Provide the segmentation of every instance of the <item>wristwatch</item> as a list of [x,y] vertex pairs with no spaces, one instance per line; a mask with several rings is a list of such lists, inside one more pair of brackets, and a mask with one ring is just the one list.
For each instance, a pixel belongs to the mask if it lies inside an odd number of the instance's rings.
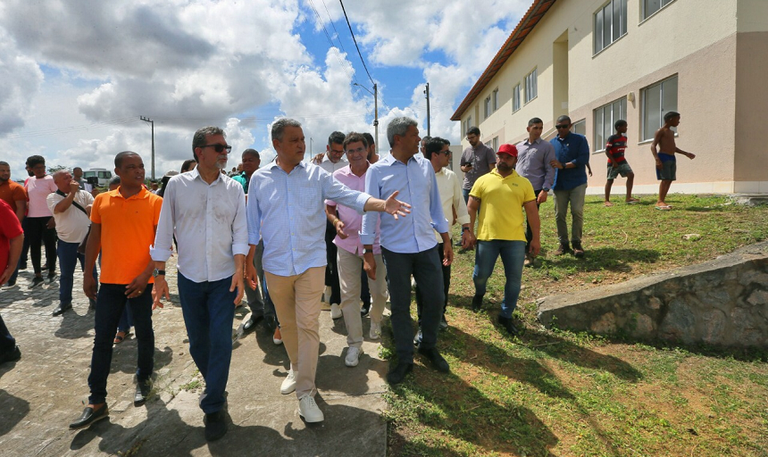
[[161,276],[165,276],[166,273],[165,270],[154,269],[153,273],[153,277]]
[[469,227],[462,227],[462,232],[469,231]]
[[372,249],[364,249],[364,252],[362,253],[366,254],[371,253],[372,255],[373,251]]

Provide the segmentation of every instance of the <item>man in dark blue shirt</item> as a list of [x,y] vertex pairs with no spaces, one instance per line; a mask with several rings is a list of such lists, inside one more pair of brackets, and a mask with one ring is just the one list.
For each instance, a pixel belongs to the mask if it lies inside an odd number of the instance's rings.
[[559,241],[559,247],[554,253],[558,256],[570,251],[568,229],[566,221],[566,214],[570,202],[572,219],[571,241],[574,257],[584,257],[584,252],[581,242],[583,223],[583,210],[587,185],[587,178],[586,167],[589,161],[589,148],[587,140],[583,135],[570,132],[571,120],[568,116],[564,115],[558,118],[556,124],[558,136],[551,140],[557,158],[549,163],[557,170],[554,187],[556,223]]

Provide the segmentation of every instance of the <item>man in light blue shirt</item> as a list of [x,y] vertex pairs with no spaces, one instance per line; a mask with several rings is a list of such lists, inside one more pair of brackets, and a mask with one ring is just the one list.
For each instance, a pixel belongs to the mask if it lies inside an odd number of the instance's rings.
[[[410,278],[412,274],[423,294],[422,323],[422,341],[419,346],[419,353],[426,356],[435,368],[442,372],[450,372],[449,366],[436,349],[437,333],[444,301],[443,274],[434,231],[438,232],[443,242],[444,258],[442,265],[448,266],[452,263],[453,253],[448,232],[449,226],[444,215],[434,169],[431,163],[425,159],[413,156],[418,152],[420,139],[416,121],[406,117],[398,117],[391,121],[387,129],[387,135],[391,148],[391,154],[384,157],[369,169],[366,178],[366,192],[375,197],[397,193],[401,199],[412,206],[411,216],[397,223],[392,216],[380,215],[380,241],[383,257],[387,270],[387,279],[391,302],[391,320],[399,364],[389,372],[387,379],[390,384],[400,383],[413,368],[413,329],[410,314]],[[364,216],[361,237],[364,248],[365,269],[374,280],[376,271],[372,247],[378,215],[369,213]]]
[[155,306],[159,305],[162,297],[170,299],[165,274],[165,263],[170,256],[174,233],[178,244],[178,281],[179,295],[190,345],[190,353],[207,385],[199,403],[205,414],[205,436],[209,442],[220,438],[226,433],[226,423],[223,409],[231,359],[232,345],[231,334],[235,308],[244,294],[244,261],[249,251],[245,209],[245,196],[241,184],[220,173],[226,167],[228,154],[231,148],[226,142],[224,133],[219,127],[205,127],[197,131],[193,138],[193,152],[199,164],[193,171],[173,176],[166,187],[153,247],[149,251],[155,263]]
[[[324,236],[326,221],[324,201],[328,199],[352,208],[361,213],[365,211],[384,211],[396,217],[405,215],[407,206],[390,195],[386,201],[352,190],[335,180],[331,174],[316,165],[303,161],[306,147],[301,124],[296,120],[284,118],[276,121],[272,127],[272,143],[277,153],[276,161],[254,173],[251,180],[247,208],[250,250],[249,259],[253,256],[256,245],[261,237],[265,245],[262,261],[269,292],[275,306],[285,347],[291,363],[288,375],[281,385],[281,393],[288,394],[295,391],[299,401],[299,413],[308,423],[324,421],[324,416],[313,399],[316,393],[315,376],[319,352],[319,318],[326,266],[326,254]],[[247,277],[253,284],[256,280],[256,274],[251,261],[246,261]]]

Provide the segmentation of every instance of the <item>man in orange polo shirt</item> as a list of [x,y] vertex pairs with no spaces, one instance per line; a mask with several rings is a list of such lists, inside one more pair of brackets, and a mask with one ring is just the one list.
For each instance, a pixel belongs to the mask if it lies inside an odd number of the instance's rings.
[[[11,177],[11,171],[9,163],[4,161],[0,161],[0,200],[7,202],[21,223],[25,217],[27,206],[27,195],[23,186],[10,179]],[[7,280],[7,285],[11,286],[15,285],[18,273],[18,265],[11,277]]]
[[[137,382],[134,405],[139,406],[143,404],[151,389],[151,377],[153,370],[154,336],[152,325],[152,314],[153,264],[148,249],[153,242],[163,200],[143,187],[145,173],[143,161],[136,152],[124,151],[115,156],[115,172],[121,179],[121,185],[116,190],[98,195],[94,201],[91,213],[92,226],[86,249],[86,263],[83,282],[83,287],[87,296],[96,300],[95,323],[95,335],[90,374],[88,380],[91,393],[88,405],[78,419],[69,425],[71,429],[84,428],[108,415],[106,386],[111,364],[113,339],[124,308],[128,304],[132,314],[138,346],[138,369],[136,373]],[[102,254],[101,271],[101,286],[98,291],[92,273],[100,249]]]

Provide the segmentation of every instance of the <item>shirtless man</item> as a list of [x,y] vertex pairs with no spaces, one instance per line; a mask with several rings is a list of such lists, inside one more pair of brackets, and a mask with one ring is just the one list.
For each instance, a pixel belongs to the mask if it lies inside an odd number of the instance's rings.
[[664,124],[655,134],[651,148],[656,164],[657,179],[661,180],[659,190],[659,197],[656,205],[656,209],[661,210],[671,210],[670,206],[666,204],[665,199],[671,185],[672,181],[676,180],[676,162],[675,153],[683,154],[690,159],[695,159],[695,154],[684,151],[676,147],[675,138],[674,139],[675,132],[670,129],[679,125],[681,116],[678,112],[670,111],[664,115]]

